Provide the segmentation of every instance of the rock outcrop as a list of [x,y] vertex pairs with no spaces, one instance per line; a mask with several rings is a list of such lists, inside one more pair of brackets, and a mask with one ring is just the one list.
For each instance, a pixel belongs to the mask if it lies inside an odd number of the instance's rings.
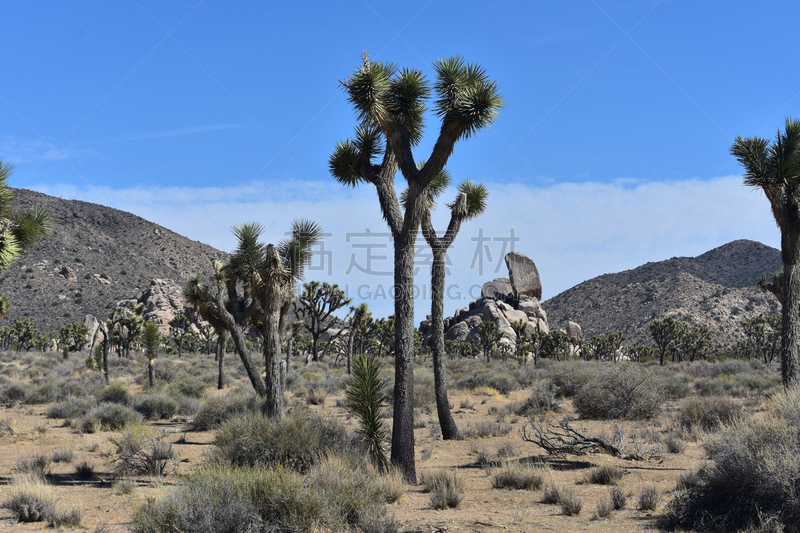
[[143,317],[147,322],[153,322],[159,325],[159,330],[165,335],[169,333],[169,324],[177,315],[182,314],[195,323],[195,315],[194,310],[186,305],[183,299],[180,285],[169,279],[152,279],[148,288],[141,293],[138,297],[117,302],[116,307],[128,307],[141,305],[145,306]]
[[515,252],[510,252],[505,256],[505,260],[509,273],[509,277],[513,292],[513,297],[515,301],[520,301],[525,296],[539,300],[542,298],[542,286],[538,270],[533,260],[522,254]]
[[[493,322],[503,335],[499,343],[513,345],[517,339],[513,325],[521,321],[527,325],[525,335],[528,340],[537,329],[545,334],[549,332],[547,316],[539,301],[541,294],[541,284],[535,264],[527,256],[513,252],[506,256],[506,263],[509,267],[510,280],[506,278],[497,278],[484,284],[481,293],[482,297],[470,303],[468,307],[458,309],[453,316],[444,320],[445,340],[450,340],[480,343],[481,339],[478,328],[482,322]],[[423,338],[423,346],[431,345],[432,331],[429,317],[419,325]]]

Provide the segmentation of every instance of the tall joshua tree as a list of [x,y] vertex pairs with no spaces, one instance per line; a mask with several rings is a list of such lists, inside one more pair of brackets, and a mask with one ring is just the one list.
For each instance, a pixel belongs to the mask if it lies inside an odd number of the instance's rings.
[[[390,461],[400,467],[408,482],[416,482],[414,454],[413,385],[414,318],[413,301],[414,245],[426,207],[429,187],[444,168],[457,142],[492,124],[503,105],[503,99],[496,85],[482,68],[455,57],[435,61],[434,111],[441,120],[439,135],[425,166],[418,169],[412,151],[421,141],[425,104],[431,93],[430,87],[421,71],[410,68],[399,69],[391,63],[372,62],[365,53],[360,67],[341,84],[356,112],[359,123],[353,139],[338,142],[328,164],[331,173],[340,183],[354,187],[365,182],[375,186],[382,213],[392,235],[394,247],[395,333],[395,361],[394,412]],[[407,183],[408,193],[404,210],[400,205],[393,182],[399,169]]]
[[[458,193],[455,201],[447,206],[451,209],[450,221],[444,235],[439,237],[431,221],[431,212],[435,207],[436,198],[451,184],[450,173],[445,169],[434,180],[428,190],[428,203],[422,217],[421,224],[422,232],[432,251],[431,282],[431,312],[432,348],[435,392],[438,418],[444,440],[457,439],[460,435],[457,426],[450,412],[445,367],[446,356],[444,338],[444,297],[446,273],[446,254],[459,232],[462,222],[475,218],[485,211],[488,192],[483,185],[474,183],[468,179],[460,183],[457,189]],[[401,203],[405,203],[407,193],[405,190],[401,196]]]
[[782,309],[781,360],[782,380],[785,387],[797,382],[800,377],[800,367],[797,342],[800,337],[800,321],[798,317],[800,310],[800,121],[786,118],[784,132],[778,131],[774,142],[758,137],[736,138],[730,151],[745,169],[744,180],[745,185],[760,188],[770,202],[773,215],[781,233],[781,249],[784,275],[782,281]]

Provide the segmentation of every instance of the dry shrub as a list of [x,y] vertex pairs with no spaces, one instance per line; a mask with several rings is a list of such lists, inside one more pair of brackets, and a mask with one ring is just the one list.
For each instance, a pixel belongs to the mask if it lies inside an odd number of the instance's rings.
[[581,388],[574,398],[573,405],[581,417],[589,419],[651,419],[659,413],[665,397],[656,375],[650,370],[634,364],[622,364],[595,376]]
[[678,493],[668,506],[665,521],[668,526],[703,531],[726,531],[765,526],[768,520],[790,533],[800,531],[800,500],[797,496],[797,481],[800,477],[800,408],[800,389],[794,388],[776,396],[766,414],[759,417],[743,417],[722,429],[710,439],[705,447],[714,464],[698,472],[696,485]]
[[494,472],[492,478],[492,484],[493,488],[506,488],[531,491],[541,489],[543,485],[543,469],[540,467],[535,467],[517,462],[506,461],[501,468]]
[[586,481],[589,483],[603,485],[616,485],[622,478],[624,474],[624,470],[617,466],[604,465],[595,468],[590,472]]
[[438,509],[457,508],[463,499],[463,494],[464,488],[462,480],[456,471],[444,468],[438,468],[423,473],[419,478],[423,486],[423,492],[427,492],[431,494],[430,502],[433,509]]
[[678,416],[678,422],[683,429],[690,430],[698,428],[708,431],[717,430],[720,426],[732,423],[739,419],[743,413],[740,405],[730,398],[717,396],[711,396],[697,399],[690,399],[685,402]]
[[639,497],[638,504],[639,511],[654,511],[657,509],[660,498],[660,494],[657,487],[654,485],[650,485],[642,489]]

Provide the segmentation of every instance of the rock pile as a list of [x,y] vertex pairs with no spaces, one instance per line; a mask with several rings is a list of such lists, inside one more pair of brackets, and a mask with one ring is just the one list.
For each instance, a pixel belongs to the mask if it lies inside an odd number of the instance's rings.
[[[482,285],[481,298],[472,302],[468,306],[457,310],[452,317],[444,319],[445,340],[453,340],[480,343],[479,325],[486,321],[494,322],[503,336],[500,343],[513,344],[516,338],[516,334],[511,324],[521,320],[527,323],[526,335],[529,339],[533,331],[550,332],[546,313],[541,305],[542,286],[535,263],[525,255],[513,251],[505,256],[510,278],[497,278]],[[423,346],[430,346],[432,335],[430,317],[419,325],[423,338]]]

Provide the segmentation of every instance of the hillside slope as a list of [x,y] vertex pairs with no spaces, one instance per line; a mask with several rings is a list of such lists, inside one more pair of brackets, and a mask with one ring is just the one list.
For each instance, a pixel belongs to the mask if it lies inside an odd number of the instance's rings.
[[599,276],[569,289],[542,303],[547,312],[551,327],[562,328],[570,319],[581,325],[586,336],[612,331],[623,331],[630,342],[652,343],[647,325],[651,320],[669,315],[698,326],[705,325],[710,329],[716,343],[725,347],[741,337],[740,321],[764,313],[779,312],[779,305],[773,296],[758,289],[756,285],[763,274],[777,271],[781,265],[780,251],[754,241],[737,240],[695,257],[678,257],[663,261],[651,263],[623,272]]
[[228,255],[207,245],[188,239],[133,214],[95,204],[73,200],[64,200],[28,190],[17,190],[18,195],[14,202],[15,209],[28,211],[37,206],[43,207],[52,217],[54,231],[16,261],[0,278],[0,292],[11,299],[10,319],[21,316],[29,316],[41,331],[55,331],[72,320],[82,320],[87,313],[103,319],[113,302],[138,296],[153,278],[170,278],[179,283],[193,273],[210,273],[212,260],[224,258]]

